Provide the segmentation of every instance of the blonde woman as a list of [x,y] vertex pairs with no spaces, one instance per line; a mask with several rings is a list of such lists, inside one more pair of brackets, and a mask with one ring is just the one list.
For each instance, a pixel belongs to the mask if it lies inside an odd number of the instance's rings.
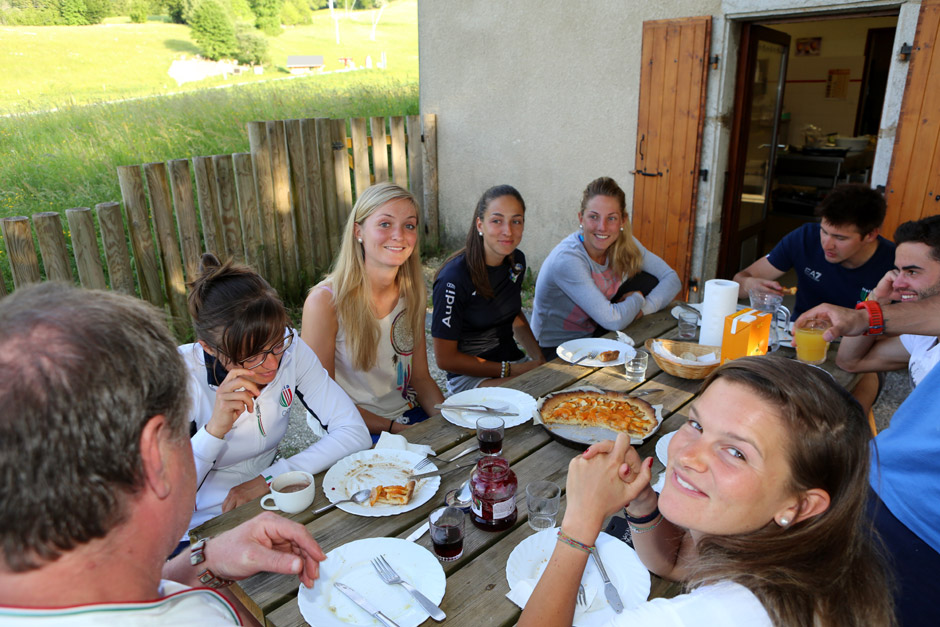
[[380,183],[367,189],[360,195],[346,224],[338,257],[330,274],[310,291],[303,308],[301,338],[315,351],[323,366],[353,400],[373,435],[385,431],[396,433],[433,413],[433,404],[443,402],[443,395],[429,373],[424,332],[426,293],[417,246],[419,227],[419,214],[416,200],[410,192],[394,184]]
[[672,301],[680,289],[679,276],[661,258],[646,250],[632,234],[623,190],[610,177],[601,177],[591,182],[584,191],[578,216],[580,228],[560,242],[547,257],[538,275],[533,306],[532,328],[547,359],[553,359],[556,347],[566,341],[625,327],[643,314],[656,312]]

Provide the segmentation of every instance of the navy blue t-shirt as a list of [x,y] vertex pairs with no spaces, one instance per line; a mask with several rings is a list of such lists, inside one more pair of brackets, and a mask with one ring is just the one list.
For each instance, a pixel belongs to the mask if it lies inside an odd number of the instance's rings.
[[[463,254],[450,261],[441,270],[433,285],[433,317],[431,331],[433,338],[458,341],[457,347],[460,352],[492,361],[515,361],[525,356],[513,339],[512,322],[522,310],[521,290],[526,267],[525,255],[517,249],[513,255],[513,263],[505,262],[498,266],[487,266],[489,281],[494,294],[493,299],[487,299],[477,293]],[[448,373],[449,378],[456,375]]]
[[822,303],[828,303],[853,309],[859,301],[864,300],[888,271],[894,268],[895,245],[884,237],[878,236],[878,247],[870,259],[861,266],[851,269],[827,261],[821,244],[819,223],[808,223],[786,235],[767,256],[768,261],[783,273],[794,267],[797,274],[797,292],[793,318]]

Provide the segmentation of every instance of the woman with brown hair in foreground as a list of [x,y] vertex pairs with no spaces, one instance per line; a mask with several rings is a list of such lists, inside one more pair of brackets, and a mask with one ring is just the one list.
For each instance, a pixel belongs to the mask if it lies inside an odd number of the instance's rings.
[[656,599],[618,615],[613,623],[669,625],[789,625],[852,626],[895,624],[888,578],[865,509],[868,496],[869,430],[857,403],[823,370],[777,356],[745,357],[722,366],[707,379],[684,424],[670,442],[664,489],[659,496],[650,487],[651,458],[641,460],[625,436],[596,445],[570,463],[567,481],[567,506],[555,551],[521,617],[520,626],[571,625],[579,583],[589,554],[606,518],[624,506],[638,555],[653,574],[684,583],[688,592],[672,599]]

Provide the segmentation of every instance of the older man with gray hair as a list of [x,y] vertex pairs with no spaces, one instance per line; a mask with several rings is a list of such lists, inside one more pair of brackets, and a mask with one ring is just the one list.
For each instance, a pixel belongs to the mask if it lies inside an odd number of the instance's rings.
[[241,624],[233,606],[213,589],[262,571],[298,574],[302,583],[312,586],[325,555],[302,526],[274,514],[261,515],[195,549],[165,561],[186,529],[192,513],[196,488],[194,465],[187,429],[188,396],[185,367],[159,311],[134,298],[49,283],[23,288],[0,301],[0,408],[0,622],[4,625],[65,625],[190,624],[202,626]]

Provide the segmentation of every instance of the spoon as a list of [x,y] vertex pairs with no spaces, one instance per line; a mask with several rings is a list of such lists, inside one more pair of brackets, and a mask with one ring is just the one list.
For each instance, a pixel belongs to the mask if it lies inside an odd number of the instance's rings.
[[312,512],[314,514],[318,514],[326,511],[342,503],[350,502],[361,503],[368,499],[371,494],[371,489],[364,489],[353,494],[350,498],[338,501],[330,504]]
[[455,490],[447,494],[445,501],[448,506],[460,509],[465,509],[469,507],[472,501],[472,496],[469,479]]

